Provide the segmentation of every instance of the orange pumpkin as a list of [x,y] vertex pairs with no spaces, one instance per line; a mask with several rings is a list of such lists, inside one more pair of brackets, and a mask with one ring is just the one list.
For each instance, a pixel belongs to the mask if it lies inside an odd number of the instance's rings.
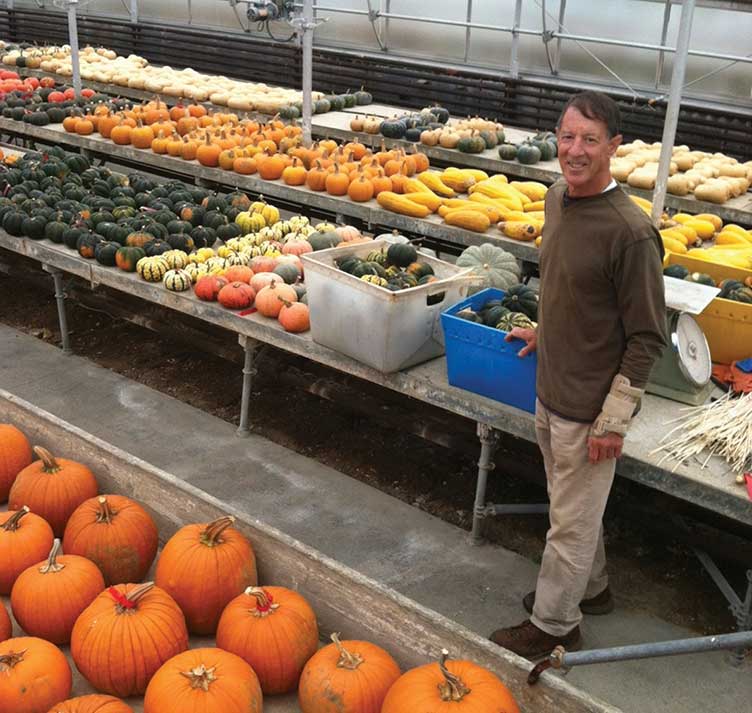
[[436,711],[452,711],[456,713],[519,713],[519,708],[510,691],[493,673],[482,667],[469,661],[447,660],[448,652],[444,650],[439,662],[417,667],[403,674],[390,688],[383,702],[381,713],[411,713],[419,707]]
[[112,696],[99,694],[92,694],[74,698],[55,704],[48,713],[133,713],[133,709],[123,701],[118,698]]
[[55,540],[47,561],[35,564],[20,574],[13,587],[11,595],[11,606],[16,621],[28,635],[37,636],[58,645],[69,643],[74,623],[83,610],[90,604],[106,586],[101,573],[95,564],[86,558],[75,555],[59,555],[61,545],[60,540]]
[[230,602],[223,612],[218,625],[216,637],[217,646],[238,655],[251,665],[258,677],[263,693],[267,695],[285,693],[295,689],[305,664],[318,649],[318,630],[315,614],[306,600],[298,593],[289,589],[271,586],[262,588],[250,587]]
[[300,238],[298,239],[290,239],[283,244],[282,251],[283,254],[301,255],[314,251],[311,245],[305,238]]
[[335,166],[334,172],[328,174],[325,180],[325,189],[328,194],[338,196],[342,196],[347,195],[350,182],[349,177],[345,171],[340,171],[339,166]]
[[256,157],[256,163],[259,176],[266,180],[276,180],[281,177],[286,166],[284,160],[281,155],[277,154],[265,155],[259,153]]
[[283,300],[290,302],[297,302],[297,294],[294,288],[281,282],[272,281],[269,285],[261,289],[256,296],[255,306],[263,316],[277,318],[283,306]]
[[257,584],[256,562],[253,549],[249,541],[232,526],[234,518],[229,516],[220,518],[210,523],[184,526],[166,543],[158,560],[156,572],[156,583],[174,597],[185,615],[189,631],[198,634],[210,634],[215,632],[222,611],[229,601],[247,588]]
[[106,589],[84,610],[75,623],[71,638],[71,655],[79,671],[97,690],[122,697],[143,694],[150,679],[162,664],[188,647],[188,634],[183,615],[177,604],[166,592],[150,583],[140,585],[122,584]]
[[334,231],[340,238],[343,243],[355,241],[362,237],[362,236],[359,230],[353,226],[346,225],[336,226]]
[[260,290],[274,282],[276,283],[281,282],[280,276],[273,272],[267,272],[264,271],[255,273],[250,283],[257,295]]
[[238,156],[233,163],[233,170],[242,175],[251,175],[257,172],[257,166],[255,158],[244,156]]
[[245,265],[233,265],[224,272],[224,278],[229,282],[241,282],[249,284],[254,273],[252,269]]
[[9,595],[15,581],[24,570],[43,559],[53,546],[54,536],[52,530],[45,520],[29,511],[27,506],[20,510],[0,513],[0,595]]
[[[207,133],[204,142],[198,145],[195,157],[198,162],[203,165],[209,167],[217,167],[219,162],[219,156],[222,149],[217,145],[211,142],[209,133]],[[182,158],[187,158],[184,154]]]
[[310,315],[308,305],[298,302],[290,302],[284,299],[282,299],[282,306],[277,319],[287,332],[296,333],[307,331],[310,327]]
[[32,453],[30,444],[24,434],[15,426],[8,424],[0,424],[0,503],[7,501],[10,489],[18,473],[32,463]]
[[365,202],[371,200],[374,195],[374,186],[371,180],[367,179],[361,172],[356,180],[353,180],[349,185],[347,193],[351,200],[358,202]]
[[272,273],[277,264],[277,258],[262,255],[251,258],[249,265],[254,274],[263,273]]
[[72,689],[72,672],[64,654],[55,645],[36,637],[16,637],[0,643],[0,701],[3,711],[9,713],[46,713],[56,703],[69,697]]
[[326,190],[326,182],[329,172],[324,168],[321,160],[317,159],[314,163],[314,167],[309,170],[306,179],[306,184],[312,191],[322,191]]
[[93,121],[87,118],[81,118],[76,122],[74,130],[76,134],[83,135],[91,135],[94,131],[94,125]]
[[221,713],[262,713],[262,694],[258,679],[251,666],[238,656],[218,648],[202,648],[187,651],[173,658],[162,666],[149,683],[144,700],[144,713],[206,713],[210,711]]
[[283,181],[288,185],[304,185],[306,181],[307,171],[300,160],[300,159],[294,157],[292,164],[284,169],[282,175]]
[[3,603],[0,600],[0,642],[4,641],[12,637],[12,623],[5,607]]
[[380,713],[382,704],[388,690],[400,676],[400,669],[392,657],[385,651],[374,644],[365,641],[349,640],[341,642],[335,632],[331,636],[333,643],[320,649],[306,664],[301,675],[298,692],[299,705],[302,713]]
[[62,537],[66,522],[74,510],[85,500],[96,495],[98,489],[96,480],[92,472],[85,465],[63,458],[56,459],[44,448],[36,446],[32,450],[41,459],[32,463],[19,473],[9,493],[9,509],[17,510],[25,505],[48,522],[56,536]]
[[63,541],[64,551],[70,555],[79,555],[93,561],[102,572],[106,585],[129,582],[141,582],[146,575],[156,555],[158,544],[158,532],[154,521],[142,506],[127,497],[118,495],[104,495],[84,501],[72,514],[66,526]]

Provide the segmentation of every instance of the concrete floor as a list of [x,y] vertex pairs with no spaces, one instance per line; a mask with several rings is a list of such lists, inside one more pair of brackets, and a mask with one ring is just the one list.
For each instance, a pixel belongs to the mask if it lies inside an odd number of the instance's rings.
[[[234,426],[76,356],[65,357],[59,349],[0,325],[0,387],[147,461],[178,476],[375,579],[483,635],[502,624],[518,624],[526,615],[519,600],[534,586],[537,568],[533,562],[497,546],[472,547],[467,533],[353,479],[258,436],[237,438]],[[752,688],[749,665],[732,669],[723,653],[585,667],[569,672],[568,681],[629,713],[749,710]],[[586,618],[582,628],[587,648],[690,637],[694,633],[641,612],[618,607],[611,616]]]

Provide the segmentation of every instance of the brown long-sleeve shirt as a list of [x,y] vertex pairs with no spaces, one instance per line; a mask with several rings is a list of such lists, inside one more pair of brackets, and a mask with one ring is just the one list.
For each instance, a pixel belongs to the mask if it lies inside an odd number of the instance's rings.
[[618,186],[598,195],[576,199],[565,199],[566,184],[562,179],[547,192],[540,264],[541,277],[538,337],[537,395],[546,407],[567,418],[587,422],[593,421],[599,413],[614,376],[619,373],[629,378],[633,387],[644,388],[652,367],[666,344],[666,318],[662,272],[663,247],[659,235],[645,213]]

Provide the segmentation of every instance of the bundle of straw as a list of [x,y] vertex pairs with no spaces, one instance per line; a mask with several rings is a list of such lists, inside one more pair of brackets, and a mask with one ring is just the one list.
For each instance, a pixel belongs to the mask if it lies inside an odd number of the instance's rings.
[[752,470],[752,393],[736,397],[730,392],[711,403],[702,406],[683,409],[687,413],[667,424],[678,424],[662,438],[659,445],[650,455],[665,452],[657,464],[659,465],[668,458],[676,461],[673,471],[693,458],[701,462],[701,467],[705,468],[713,455],[722,456],[735,474],[740,475],[746,471]]

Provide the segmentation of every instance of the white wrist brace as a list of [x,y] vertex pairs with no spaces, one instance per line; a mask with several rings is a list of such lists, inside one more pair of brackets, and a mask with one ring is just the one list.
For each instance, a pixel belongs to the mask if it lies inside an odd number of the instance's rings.
[[627,431],[632,417],[645,390],[631,387],[629,379],[618,373],[613,379],[610,390],[603,404],[602,409],[592,426],[590,432],[592,436],[600,437],[610,432],[624,436]]

